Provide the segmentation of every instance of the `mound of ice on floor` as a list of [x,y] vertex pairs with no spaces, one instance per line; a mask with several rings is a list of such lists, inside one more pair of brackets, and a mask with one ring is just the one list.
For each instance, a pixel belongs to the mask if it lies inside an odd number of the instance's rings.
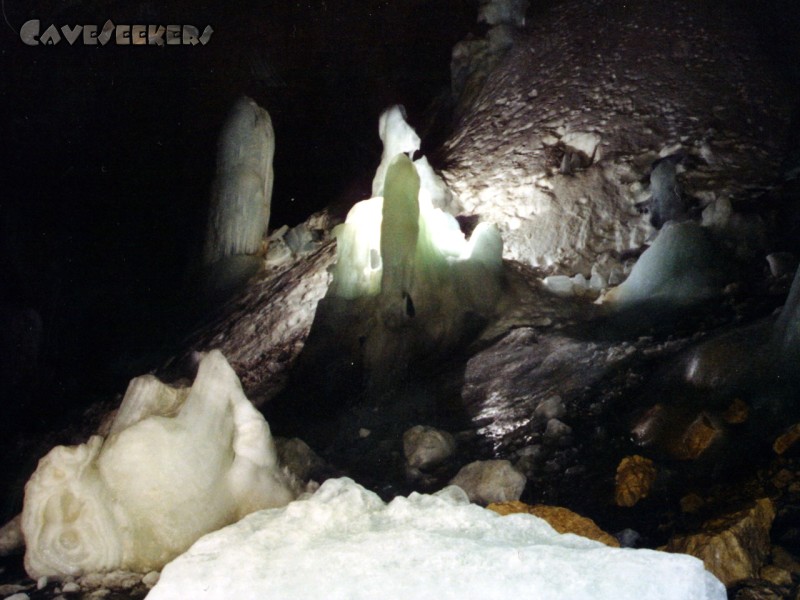
[[585,598],[623,600],[725,599],[725,589],[694,557],[646,550],[616,549],[573,535],[559,535],[544,521],[528,514],[503,517],[469,503],[460,488],[450,487],[437,494],[400,497],[387,504],[349,479],[328,480],[314,495],[283,508],[258,512],[231,526],[202,538],[186,553],[168,565],[147,600],[234,598],[242,599],[288,599],[305,598],[348,599],[403,598],[426,599],[457,598],[506,599],[515,597],[560,600]]
[[603,302],[618,307],[627,307],[646,302],[656,302],[676,306],[687,305],[714,297],[720,293],[728,275],[728,264],[705,230],[694,222],[669,222],[664,227],[650,248],[642,254],[626,281],[609,291]]

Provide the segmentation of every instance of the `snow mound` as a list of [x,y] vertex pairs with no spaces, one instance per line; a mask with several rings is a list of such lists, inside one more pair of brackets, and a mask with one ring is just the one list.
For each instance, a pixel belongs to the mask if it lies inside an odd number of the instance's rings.
[[328,480],[314,495],[281,508],[254,513],[236,524],[202,538],[186,553],[168,565],[146,600],[234,598],[243,599],[317,598],[336,599],[413,598],[417,599],[534,597],[540,600],[583,599],[725,599],[725,589],[694,557],[646,550],[615,549],[578,536],[557,534],[546,522],[531,515],[500,516],[469,503],[461,489],[452,486],[434,495],[414,494],[397,498],[387,504],[349,479]]

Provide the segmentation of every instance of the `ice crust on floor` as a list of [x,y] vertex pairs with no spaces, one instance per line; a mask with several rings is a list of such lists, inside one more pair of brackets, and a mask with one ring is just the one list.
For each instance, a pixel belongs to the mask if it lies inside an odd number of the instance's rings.
[[574,535],[559,535],[544,521],[528,514],[502,517],[468,502],[461,488],[450,487],[434,495],[411,494],[386,503],[351,480],[344,478],[326,481],[314,495],[281,508],[254,513],[238,523],[201,538],[189,551],[166,566],[147,600],[236,598],[240,600],[319,598],[336,599],[413,598],[417,599],[472,598],[505,600],[510,597],[550,600],[576,599],[721,600],[726,597],[725,588],[692,556],[645,550],[617,549]]

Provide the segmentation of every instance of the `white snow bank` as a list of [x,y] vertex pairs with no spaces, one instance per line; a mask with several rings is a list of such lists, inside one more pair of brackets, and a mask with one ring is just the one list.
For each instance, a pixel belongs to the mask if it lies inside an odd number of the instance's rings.
[[411,598],[418,599],[473,598],[489,599],[528,598],[562,600],[593,599],[636,600],[725,599],[725,589],[694,557],[646,550],[614,549],[578,536],[557,534],[545,521],[527,514],[502,517],[468,502],[461,488],[450,487],[437,494],[400,497],[387,504],[349,479],[328,480],[311,498],[294,502],[284,508],[260,511],[231,526],[202,538],[186,553],[168,565],[146,600],[221,599],[295,599],[312,598],[340,599]]

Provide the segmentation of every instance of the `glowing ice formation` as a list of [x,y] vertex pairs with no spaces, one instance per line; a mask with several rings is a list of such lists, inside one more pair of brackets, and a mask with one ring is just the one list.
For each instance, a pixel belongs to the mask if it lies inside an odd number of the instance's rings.
[[403,105],[394,105],[384,111],[379,118],[379,136],[384,145],[380,164],[373,179],[372,190],[372,197],[382,196],[386,171],[391,160],[398,154],[402,153],[410,155],[420,149],[421,140],[414,130],[405,120],[406,114]]
[[285,505],[294,498],[288,479],[277,465],[277,455],[267,422],[245,397],[238,378],[221,353],[213,350],[201,360],[195,382],[190,390],[175,390],[148,376],[133,380],[108,437],[93,436],[86,444],[70,447],[58,446],[43,458],[26,486],[22,525],[26,544],[25,567],[31,577],[62,577],[120,569],[142,572],[157,570],[188,548],[199,537],[235,521],[255,510]]
[[377,197],[359,202],[349,211],[345,223],[336,227],[333,232],[337,242],[337,260],[333,273],[333,280],[329,292],[337,296],[349,299],[377,294],[380,290],[380,283],[382,271],[382,262],[380,254],[380,238],[383,203],[383,198]]
[[314,495],[279,509],[260,511],[231,526],[202,538],[186,553],[165,567],[147,600],[208,600],[220,598],[261,599],[325,598],[330,600],[479,598],[487,600],[534,597],[540,600],[588,599],[599,600],[722,600],[727,597],[724,586],[705,570],[701,561],[688,555],[615,548],[576,535],[556,533],[545,521],[528,514],[501,516],[470,503],[461,489],[452,486],[434,495],[411,494],[386,504],[375,495],[347,479],[327,480]]
[[426,300],[432,300],[438,304],[483,307],[493,301],[502,267],[502,240],[496,227],[485,223],[480,223],[467,242],[455,218],[424,199],[420,193],[420,179],[414,164],[403,154],[398,154],[389,164],[386,176],[386,198],[373,198],[356,204],[347,216],[346,222],[335,230],[337,241],[337,262],[329,294],[350,299],[381,294],[391,303],[401,303],[409,294],[415,304],[423,307]]

